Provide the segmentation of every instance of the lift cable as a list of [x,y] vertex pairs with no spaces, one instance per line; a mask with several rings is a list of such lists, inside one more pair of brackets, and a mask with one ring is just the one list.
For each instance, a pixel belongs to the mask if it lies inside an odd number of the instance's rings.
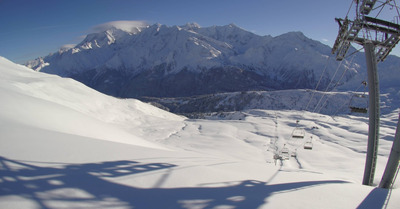
[[385,4],[382,4],[380,9],[378,13],[375,17],[376,19],[378,17],[384,8],[387,2],[383,3]]
[[349,8],[347,12],[345,18],[346,16],[346,20],[349,14],[351,9],[354,2],[355,1],[351,1],[350,7]]
[[[327,122],[332,118],[334,118],[343,107],[343,106],[347,105],[347,107],[350,103],[351,99],[351,96],[347,103],[343,103],[340,107],[336,109],[336,111],[330,116],[326,122]],[[363,82],[361,82],[358,88],[353,91],[354,92],[358,92],[361,87],[365,86],[364,82]],[[339,80],[336,84],[334,88],[336,87],[344,76],[348,69],[346,69],[342,74],[341,78]],[[327,98],[324,103],[320,108],[317,113],[319,113],[324,105],[325,105],[329,98]],[[353,55],[352,59],[351,59],[349,67],[350,66],[351,66],[355,57],[355,55]],[[366,78],[364,78],[364,80],[365,82]],[[311,120],[310,123],[312,122]],[[355,53],[351,53],[353,54]]]
[[[334,79],[336,76],[336,75],[344,60],[344,58],[341,62],[340,60],[340,63],[336,69],[336,70],[330,81],[330,82],[327,86],[324,92],[324,93],[328,92],[329,88],[329,87],[332,83]],[[326,94],[323,94],[314,109],[313,112],[314,113],[321,102],[325,95]]]
[[[331,90],[332,90],[338,86],[341,81],[344,77],[344,76],[349,69],[350,67],[353,63],[353,61],[356,55],[355,56],[355,52],[349,55],[349,56],[353,55],[349,63],[349,68],[346,68],[339,79]],[[331,117],[332,118],[333,118],[346,103],[343,103],[340,107],[336,109],[335,113],[329,118],[328,117],[327,123]],[[326,100],[316,113],[319,113],[322,109],[326,103],[329,99],[328,95],[326,99]],[[321,102],[325,95],[322,95],[321,99],[320,100],[316,106],[314,110],[315,113],[315,110],[318,106],[320,102]],[[359,84],[361,85],[354,91],[357,92],[363,85],[363,83]],[[326,88],[325,93],[327,92],[329,86],[328,84],[327,90]],[[308,125],[312,123],[312,121],[308,121],[310,122],[306,125]],[[340,68],[340,64],[337,69],[337,70]],[[349,102],[347,103],[350,103],[350,99]],[[339,63],[341,64],[343,62]],[[332,78],[333,79],[335,76]],[[303,112],[303,114],[302,117],[304,114]],[[356,52],[358,52],[357,50]],[[315,94],[315,91],[314,92]]]
[[400,13],[399,8],[396,3],[396,1],[392,1],[394,2],[394,8],[395,6],[399,19],[400,17]]
[[313,97],[314,97],[315,93],[317,90],[320,84],[324,74],[325,74],[325,72],[329,63],[329,61],[331,57],[332,56],[329,56],[326,62],[323,72],[322,72],[318,82],[317,83],[317,84],[307,104],[304,110],[306,110],[307,111],[311,101],[312,101]]
[[[339,85],[341,81],[344,77],[344,76],[351,66],[353,62],[355,55],[353,55],[352,59],[350,61],[349,67],[344,70],[340,78],[332,88],[331,90],[333,90]],[[326,98],[325,102],[322,104],[317,112],[317,113],[321,113],[320,112],[325,105],[329,99],[329,97],[330,99],[329,94]]]
[[362,48],[356,50],[356,51],[353,52],[348,55],[345,56],[344,59],[349,57],[359,52],[364,49],[364,47],[360,47]]

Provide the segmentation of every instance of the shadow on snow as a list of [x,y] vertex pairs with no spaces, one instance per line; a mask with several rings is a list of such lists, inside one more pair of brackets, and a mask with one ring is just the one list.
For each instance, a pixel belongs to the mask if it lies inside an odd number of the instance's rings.
[[374,188],[368,195],[360,204],[357,208],[357,209],[361,209],[376,208],[376,209],[381,208],[385,208],[386,204],[388,204],[390,198],[388,189],[378,188]]
[[[65,207],[82,208],[86,207],[97,208],[107,208],[111,207],[149,209],[164,208],[202,208],[206,209],[221,206],[229,206],[233,208],[256,208],[266,203],[266,199],[273,193],[292,191],[319,185],[345,183],[344,181],[311,181],[269,185],[265,182],[250,180],[238,182],[228,182],[221,186],[215,187],[158,188],[139,188],[120,184],[112,182],[107,179],[166,169],[169,173],[176,165],[165,163],[152,163],[144,164],[134,161],[119,161],[96,163],[66,165],[60,168],[35,166],[23,162],[0,157],[0,198],[12,195],[16,195],[33,201],[42,208],[56,208]],[[169,174],[161,176],[161,181],[165,181]]]

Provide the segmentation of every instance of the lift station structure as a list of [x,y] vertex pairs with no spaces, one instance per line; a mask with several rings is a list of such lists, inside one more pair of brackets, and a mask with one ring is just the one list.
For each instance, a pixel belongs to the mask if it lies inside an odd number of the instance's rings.
[[[335,19],[339,25],[339,33],[332,49],[332,54],[336,54],[336,58],[339,62],[344,59],[352,43],[360,44],[364,49],[366,59],[368,78],[369,104],[368,110],[369,114],[369,123],[367,153],[363,181],[364,185],[373,185],[377,157],[379,134],[380,111],[379,104],[379,84],[377,67],[377,63],[385,60],[392,50],[400,40],[400,29],[399,20],[400,16],[399,9],[395,0],[377,1],[379,0],[352,0],[350,10],[355,3],[355,16],[352,20],[348,18],[349,11],[344,19],[336,18]],[[380,187],[387,188],[389,186],[381,184],[384,182],[388,182],[392,183],[393,178],[398,166],[400,158],[400,135],[397,130],[392,149],[384,175],[382,179]],[[391,16],[392,20],[378,19],[381,14],[388,15],[390,10],[396,14]]]

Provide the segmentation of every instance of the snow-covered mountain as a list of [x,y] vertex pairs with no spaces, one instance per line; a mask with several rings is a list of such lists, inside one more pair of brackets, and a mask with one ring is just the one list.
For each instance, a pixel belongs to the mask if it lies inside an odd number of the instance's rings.
[[[364,117],[350,116],[333,117],[309,112],[251,109],[226,116],[234,120],[190,120],[159,109],[134,99],[119,99],[104,95],[73,80],[34,71],[0,57],[0,209],[67,208],[138,208],[142,209],[155,208],[191,209],[206,208],[295,208],[359,208],[372,209],[379,208],[396,209],[400,203],[400,181],[398,177],[391,191],[361,184],[367,143],[367,121]],[[382,117],[380,132],[379,155],[376,168],[375,183],[380,181],[391,147],[398,115],[397,111]],[[304,138],[291,138],[294,127],[303,128]],[[289,158],[273,161],[274,154],[282,155],[284,148],[290,152]],[[312,150],[302,148],[306,142],[313,142]],[[279,104],[281,100],[277,98],[275,102]]]
[[[342,85],[355,78],[363,78],[364,65],[363,56],[359,55],[351,63],[350,58],[342,63],[336,61],[332,56],[330,47],[306,37],[300,32],[291,32],[276,37],[256,35],[233,24],[223,26],[201,27],[194,23],[181,26],[169,26],[157,24],[141,27],[128,31],[110,26],[106,31],[90,34],[79,44],[72,48],[64,49],[45,57],[29,62],[27,66],[39,71],[73,78],[99,91],[118,97],[139,97],[146,96],[167,97],[188,96],[214,93],[259,90],[306,89],[314,89],[323,73],[322,79],[318,89],[326,89],[333,77],[333,83],[330,88],[337,82]],[[400,63],[399,59],[393,59],[394,63]]]

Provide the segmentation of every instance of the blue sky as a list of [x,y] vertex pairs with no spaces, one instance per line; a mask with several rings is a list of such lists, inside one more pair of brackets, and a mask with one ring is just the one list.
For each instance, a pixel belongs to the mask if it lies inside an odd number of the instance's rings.
[[328,1],[306,0],[281,0],[277,1],[267,0],[140,0],[0,0],[0,55],[13,61],[19,63],[55,52],[62,46],[66,44],[77,44],[96,26],[110,21],[127,20],[145,21],[151,24],[158,23],[170,26],[177,25],[183,25],[189,22],[196,22],[202,27],[217,25],[225,25],[233,23],[242,28],[260,35],[270,35],[275,36],[292,31],[301,31],[308,37],[331,46],[336,38],[338,30],[338,26],[334,19],[336,17],[345,17],[352,0],[334,0]]

